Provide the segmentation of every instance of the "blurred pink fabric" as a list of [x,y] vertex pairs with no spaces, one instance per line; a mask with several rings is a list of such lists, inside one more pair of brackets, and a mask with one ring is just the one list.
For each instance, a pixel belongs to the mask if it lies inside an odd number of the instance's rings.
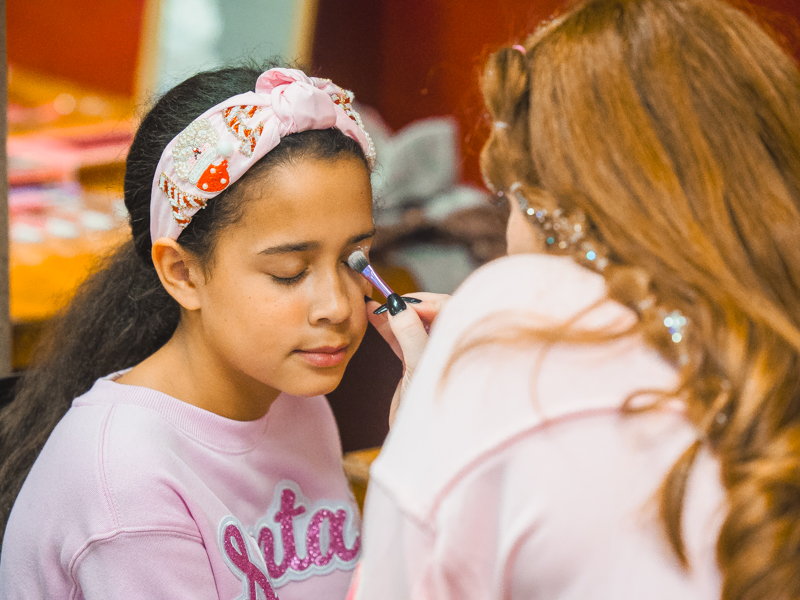
[[[683,571],[668,543],[657,514],[657,491],[670,467],[696,436],[679,403],[637,416],[623,415],[620,408],[628,395],[642,389],[671,389],[678,379],[675,370],[637,337],[593,346],[491,345],[464,356],[442,383],[442,375],[457,341],[495,317],[544,325],[560,323],[606,296],[604,279],[566,258],[526,255],[500,259],[482,268],[463,284],[439,317],[424,356],[381,455],[373,465],[365,512],[363,557],[357,599],[471,599],[704,599],[720,597],[721,581],[715,558],[715,545],[726,505],[715,458],[703,450],[690,476],[684,508],[684,532],[691,568]],[[589,329],[633,320],[629,310],[609,300],[578,322]]]

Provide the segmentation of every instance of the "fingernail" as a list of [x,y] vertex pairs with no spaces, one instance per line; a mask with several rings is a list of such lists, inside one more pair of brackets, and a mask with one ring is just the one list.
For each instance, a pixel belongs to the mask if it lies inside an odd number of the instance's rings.
[[401,297],[406,303],[417,304],[422,303],[422,300],[413,297],[409,297],[403,296]]
[[374,311],[373,310],[373,314],[382,314],[388,310],[388,308],[387,304],[384,304]]
[[402,297],[395,293],[391,293],[387,299],[388,308],[390,315],[394,316],[407,309],[407,307]]

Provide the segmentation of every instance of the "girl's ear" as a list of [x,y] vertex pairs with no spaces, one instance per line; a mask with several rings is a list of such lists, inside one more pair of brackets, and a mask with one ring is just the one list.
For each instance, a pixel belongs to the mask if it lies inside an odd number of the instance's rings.
[[205,281],[205,275],[201,267],[191,254],[173,239],[162,237],[153,242],[151,253],[153,263],[163,286],[172,297],[186,310],[198,310],[201,306],[199,289]]

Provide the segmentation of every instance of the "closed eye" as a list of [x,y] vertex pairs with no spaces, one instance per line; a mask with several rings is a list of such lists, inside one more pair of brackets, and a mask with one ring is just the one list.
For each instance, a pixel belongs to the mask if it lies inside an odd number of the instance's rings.
[[272,278],[277,284],[289,286],[300,282],[306,274],[306,270],[304,270],[293,277],[285,278],[272,275]]

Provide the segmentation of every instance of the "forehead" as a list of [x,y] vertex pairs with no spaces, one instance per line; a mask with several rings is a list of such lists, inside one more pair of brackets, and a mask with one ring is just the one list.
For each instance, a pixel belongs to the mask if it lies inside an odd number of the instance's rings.
[[363,163],[354,156],[331,160],[305,159],[273,168],[265,177],[251,183],[245,191],[246,199],[238,233],[249,243],[288,243],[298,241],[336,242],[350,237],[372,227],[372,194],[369,174]]

